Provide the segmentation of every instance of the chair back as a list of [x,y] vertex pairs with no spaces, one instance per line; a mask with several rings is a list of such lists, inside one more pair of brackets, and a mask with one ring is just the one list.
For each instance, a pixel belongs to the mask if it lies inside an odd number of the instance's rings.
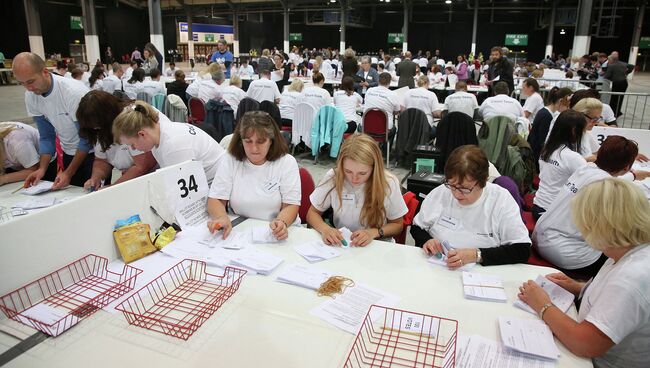
[[205,106],[202,100],[197,98],[193,97],[188,101],[191,121],[194,124],[199,124],[204,122],[206,115]]
[[312,104],[301,102],[296,105],[294,113],[294,118],[292,124],[292,144],[296,145],[300,143],[300,137],[304,141],[307,147],[311,147],[311,132],[314,119],[316,115],[316,110]]
[[152,100],[151,95],[150,95],[145,92],[138,92],[136,96],[136,100],[144,101],[145,102],[149,104],[151,104]]
[[151,101],[152,106],[153,106],[160,111],[163,111],[166,98],[166,95],[164,94],[159,93],[154,95],[151,100],[152,102]]
[[378,142],[383,142],[387,141],[387,137],[388,131],[387,127],[388,125],[388,118],[386,114],[383,110],[377,109],[370,109],[364,113],[362,120],[363,133],[365,133],[369,135]]
[[299,209],[299,215],[302,224],[307,223],[307,214],[311,204],[309,197],[315,188],[315,184],[313,179],[311,175],[307,169],[300,167],[299,172],[301,183],[301,203]]
[[408,210],[407,214],[403,218],[403,227],[401,233],[394,237],[397,244],[405,244],[406,240],[406,235],[409,227],[412,223],[418,208],[419,202],[416,195],[412,192],[408,192],[403,195],[404,202],[407,206]]

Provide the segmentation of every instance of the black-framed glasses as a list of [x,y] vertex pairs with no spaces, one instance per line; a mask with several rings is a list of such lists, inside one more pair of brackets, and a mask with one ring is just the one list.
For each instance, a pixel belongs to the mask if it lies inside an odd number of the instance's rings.
[[596,117],[592,117],[585,113],[582,114],[590,121],[593,122],[598,122],[601,118],[602,120],[602,116]]
[[466,195],[470,194],[473,190],[478,184],[478,182],[474,184],[471,188],[467,188],[454,185],[449,183],[449,182],[446,178],[443,183],[444,186],[449,189],[453,191],[456,191],[462,194]]

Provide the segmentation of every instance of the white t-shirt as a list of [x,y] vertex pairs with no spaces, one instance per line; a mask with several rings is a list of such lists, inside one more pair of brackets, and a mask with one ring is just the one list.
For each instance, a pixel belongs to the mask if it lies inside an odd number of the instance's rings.
[[585,320],[591,323],[616,344],[602,356],[593,359],[595,367],[606,367],[645,368],[650,366],[650,356],[648,349],[650,338],[650,266],[650,248],[649,244],[642,244],[628,251],[618,262],[614,263],[614,259],[608,259],[595,277],[583,290],[582,301],[578,316],[579,323]]
[[97,79],[93,85],[93,86],[89,88],[92,90],[97,90],[104,91],[104,86],[103,79]]
[[260,78],[260,79],[252,81],[247,91],[247,96],[256,100],[261,103],[266,100],[267,101],[273,102],[281,97],[279,90],[276,83],[268,79],[264,78]]
[[564,184],[551,204],[536,224],[533,236],[536,240],[539,252],[541,256],[557,266],[566,269],[577,269],[589,266],[598,260],[602,253],[588,245],[574,223],[571,216],[571,201],[579,191],[590,183],[611,177],[608,173],[600,169],[592,162],[578,169]]
[[528,118],[531,122],[534,121],[535,116],[539,110],[541,110],[544,106],[543,98],[541,97],[539,93],[536,92],[529,96],[526,100],[522,109],[531,113],[530,117]]
[[144,153],[141,151],[132,149],[128,144],[113,144],[105,151],[102,150],[101,144],[97,142],[94,147],[95,153],[95,157],[106,160],[111,165],[115,168],[123,172],[133,166],[134,161],[133,157]]
[[125,82],[123,85],[124,91],[130,99],[136,99],[138,93],[143,91],[142,89],[143,83],[138,81],[134,83]]
[[246,97],[246,92],[240,88],[232,85],[224,86],[221,91],[222,95],[221,97],[233,110],[234,115],[236,116],[237,111],[240,101]]
[[430,71],[427,75],[427,76],[429,80],[429,84],[430,88],[436,89],[439,90],[443,90],[445,89],[445,85],[446,77],[440,72],[435,73],[431,72]]
[[160,141],[158,146],[152,149],[152,153],[161,168],[169,166],[183,162],[187,160],[195,160],[201,162],[205,172],[208,183],[211,183],[216,173],[220,158],[226,152],[216,141],[201,129],[189,124],[172,122],[163,114],[159,112],[160,136]]
[[530,243],[528,232],[522,220],[519,207],[507,190],[497,185],[488,182],[484,188],[480,198],[474,203],[470,205],[461,205],[453,196],[451,190],[442,185],[435,188],[427,196],[422,204],[420,212],[414,217],[414,224],[426,231],[434,238],[441,241],[446,240],[455,248],[491,248],[507,244]]
[[578,153],[564,146],[551,153],[548,163],[539,158],[540,175],[539,173],[540,180],[539,187],[535,195],[533,203],[542,208],[547,209],[551,204],[564,184],[566,184],[568,178],[579,168],[587,164],[586,160]]
[[79,137],[77,125],[75,124],[76,118],[76,112],[81,98],[89,91],[87,87],[75,80],[66,78],[51,74],[53,83],[52,90],[47,97],[41,96],[28,91],[25,92],[25,100],[28,116],[44,116],[52,125],[55,129],[63,150],[68,155],[75,155],[79,144]]
[[205,80],[199,84],[198,93],[198,98],[202,100],[205,104],[206,103],[211,100],[221,100],[222,94],[222,89],[223,87],[212,80]]
[[179,68],[170,69],[172,68],[167,67],[164,72],[164,75],[168,77],[173,77],[175,73],[178,69]]
[[363,102],[363,98],[356,92],[352,92],[354,94],[348,95],[346,91],[342,90],[334,91],[333,101],[334,99],[334,105],[342,111],[344,115],[346,122],[355,121],[353,122],[360,123],[362,118],[357,113],[357,109]]
[[[339,197],[334,187],[334,170],[330,169],[310,196],[310,202],[317,210],[322,212],[331,207],[333,211],[334,226],[337,228],[346,227],[352,231],[354,231],[366,228],[360,224],[360,216],[365,200],[365,185],[361,185],[357,187],[352,186],[347,180],[344,180],[341,202],[339,202]],[[384,204],[387,220],[393,220],[398,219],[406,214],[408,210],[402,197],[398,179],[386,171],[386,179],[389,185],[389,189],[384,200]]]
[[420,67],[427,67],[429,61],[428,60],[426,57],[421,57],[423,58],[418,59],[418,63]]
[[[584,131],[582,137],[580,148],[580,152],[583,157],[587,157],[593,155],[591,154],[596,154],[600,147],[600,146],[591,131]],[[549,133],[550,135],[550,130]]]
[[494,116],[503,115],[507,116],[514,120],[524,116],[524,111],[519,101],[504,94],[500,94],[486,99],[481,105],[478,112],[483,116],[484,120],[488,120]]
[[[134,70],[133,68],[129,66],[126,70],[122,78],[124,81],[129,80],[132,76],[132,74]],[[67,78],[67,74],[66,72],[66,76]]]
[[161,94],[166,95],[166,90],[164,82],[151,80],[147,80],[142,83],[142,91],[146,93],[151,96],[156,96],[154,95]]
[[122,90],[122,80],[120,80],[116,75],[112,75],[103,79],[103,90],[107,92],[112,94],[115,90]]
[[199,94],[199,89],[201,85],[204,81],[203,79],[196,79],[193,83],[189,84],[186,90],[186,94],[187,94],[193,97],[198,98]]
[[462,112],[473,118],[475,110],[479,108],[477,101],[476,95],[463,91],[459,91],[447,96],[445,99],[444,107],[449,113],[454,112]]
[[295,108],[299,101],[302,95],[301,92],[285,90],[281,95],[279,106],[278,105],[282,119],[286,119],[293,120]]
[[236,214],[247,217],[270,221],[276,218],[282,207],[283,203],[300,206],[301,202],[301,183],[298,166],[294,157],[288,154],[274,161],[267,161],[261,165],[254,165],[247,159],[240,161],[230,154],[225,154],[221,162],[219,175],[215,176],[210,190],[209,197],[229,201],[230,206]]
[[393,125],[393,114],[400,110],[400,103],[398,102],[398,98],[395,92],[383,86],[376,86],[368,89],[365,95],[364,109],[364,113],[369,110],[374,108],[382,110],[386,113],[388,120],[388,129],[392,129]]
[[610,123],[617,120],[617,119],[610,105],[609,104],[605,104],[603,103],[602,113],[602,117],[599,121],[599,123],[601,122],[606,123]]
[[38,150],[39,144],[39,134],[38,130],[31,126],[17,122],[1,124],[0,127],[4,127],[8,125],[12,125],[16,127],[3,139],[5,156],[3,166],[5,169],[10,168],[16,170],[21,170],[25,168],[29,168],[39,163],[40,157]]
[[250,77],[254,75],[254,70],[252,66],[250,65],[242,66],[244,65],[240,66],[238,70],[238,74],[241,76],[246,76]]
[[328,105],[332,105],[332,98],[327,90],[323,88],[314,86],[310,86],[303,89],[301,97],[299,102],[304,103],[309,103],[314,107],[316,112],[323,106]]
[[433,126],[433,113],[442,110],[442,106],[439,105],[436,94],[423,87],[417,87],[419,88],[414,88],[407,91],[404,97],[404,108],[415,108],[423,111],[426,115],[430,126]]

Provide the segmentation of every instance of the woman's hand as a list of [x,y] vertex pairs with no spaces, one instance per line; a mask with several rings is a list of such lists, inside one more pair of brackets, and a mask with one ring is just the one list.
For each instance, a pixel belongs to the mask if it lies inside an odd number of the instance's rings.
[[99,190],[101,187],[101,179],[100,179],[96,177],[91,177],[91,178],[87,180],[84,184],[84,188],[86,191],[90,191],[90,192]]
[[428,255],[435,255],[439,258],[442,258],[443,253],[443,248],[440,242],[436,239],[429,239],[428,241],[424,243],[423,247],[423,251]]
[[351,237],[351,246],[358,246],[363,247],[367,245],[374,240],[374,235],[375,229],[367,229],[365,230],[358,230],[352,233]]
[[537,313],[546,304],[551,302],[549,295],[538,285],[532,280],[528,280],[519,288],[519,292],[518,297],[527,304]]
[[546,278],[559,286],[577,296],[579,295],[584,285],[583,283],[574,280],[566,275],[562,273],[555,273],[546,275]]
[[341,242],[344,238],[341,232],[337,229],[330,227],[326,229],[321,233],[322,239],[325,244],[332,245],[341,246],[342,244]]
[[470,263],[476,263],[476,249],[472,248],[467,249],[452,249],[448,251],[447,258],[447,265],[449,269],[454,270],[464,266]]
[[213,234],[220,230],[223,230],[222,239],[226,239],[230,233],[232,229],[232,225],[230,219],[226,216],[220,216],[222,217],[217,217],[212,220],[208,221],[207,225],[210,232]]
[[284,240],[288,238],[288,229],[286,223],[282,220],[277,218],[270,222],[269,226],[271,230],[274,237],[278,240]]

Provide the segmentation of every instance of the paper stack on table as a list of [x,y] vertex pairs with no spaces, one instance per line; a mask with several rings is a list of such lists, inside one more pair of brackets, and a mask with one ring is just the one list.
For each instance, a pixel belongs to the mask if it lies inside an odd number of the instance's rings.
[[24,210],[30,210],[50,207],[61,202],[56,198],[45,198],[35,197],[12,204],[12,208],[20,208]]
[[341,251],[334,247],[329,246],[318,240],[313,241],[297,245],[294,248],[295,251],[302,256],[308,261],[312,263],[318,262],[337,257],[341,255]]
[[505,367],[512,368],[552,368],[556,365],[554,361],[541,359],[520,353],[506,348],[499,342],[477,335],[470,336],[459,336],[457,343],[457,354],[456,367],[461,368]]
[[[557,308],[566,313],[574,301],[574,295],[551,281],[540,274],[534,281],[548,294],[551,299],[551,301]],[[521,300],[514,301],[514,306],[531,313],[537,315],[537,312]]]
[[255,227],[250,229],[252,241],[254,243],[276,243],[280,242],[273,234],[271,229],[267,226],[263,226],[259,227]]
[[251,250],[242,254],[238,253],[231,259],[230,264],[236,267],[242,267],[263,275],[268,275],[283,262],[283,259],[268,252],[260,250]]
[[521,353],[527,354],[547,359],[555,360],[560,357],[560,353],[556,345],[550,328],[542,321],[538,319],[521,319],[513,317],[499,317],[499,326],[501,339],[505,347]]
[[46,192],[52,190],[52,187],[54,183],[50,181],[41,180],[38,184],[30,187],[29,188],[25,188],[20,191],[21,194],[30,195],[34,195]]
[[462,276],[465,298],[473,300],[481,300],[502,302],[506,302],[507,300],[501,277],[495,275],[491,275],[478,273],[463,272]]
[[322,283],[326,281],[332,274],[326,271],[322,270],[310,265],[293,264],[281,271],[277,276],[276,281],[315,290],[319,289]]

